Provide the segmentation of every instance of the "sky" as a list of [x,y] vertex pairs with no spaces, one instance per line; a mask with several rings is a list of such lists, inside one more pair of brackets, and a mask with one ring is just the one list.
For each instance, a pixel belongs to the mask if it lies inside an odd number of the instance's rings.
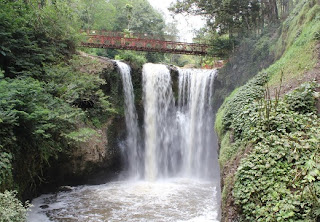
[[[192,42],[192,37],[193,39],[194,35],[193,31],[199,29],[205,25],[205,19],[200,16],[185,16],[180,14],[174,16],[178,23],[178,27],[180,39],[181,41]],[[171,3],[175,2],[175,0],[148,0],[153,7],[164,14],[166,22],[174,21],[173,20],[173,18],[167,8],[169,7]]]

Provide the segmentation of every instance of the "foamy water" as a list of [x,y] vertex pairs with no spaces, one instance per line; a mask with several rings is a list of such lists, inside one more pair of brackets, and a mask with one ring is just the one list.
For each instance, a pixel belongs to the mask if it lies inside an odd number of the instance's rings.
[[187,179],[172,179],[154,183],[142,181],[131,182],[125,181],[113,182],[102,185],[75,187],[71,192],[60,192],[56,194],[40,196],[32,201],[33,206],[28,216],[28,222],[42,222],[53,221],[74,222],[79,221],[83,222],[126,221],[137,221],[141,222],[146,221],[187,221],[192,222],[219,221],[219,209],[216,185],[212,182]]

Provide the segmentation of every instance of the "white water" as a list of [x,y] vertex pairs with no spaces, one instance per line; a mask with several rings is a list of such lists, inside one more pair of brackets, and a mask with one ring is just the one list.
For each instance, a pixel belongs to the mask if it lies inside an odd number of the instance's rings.
[[169,178],[169,173],[173,173],[174,168],[177,164],[174,146],[174,136],[176,130],[173,124],[175,122],[174,115],[174,110],[175,110],[172,90],[170,73],[165,65],[151,64],[144,64],[143,71],[144,103],[145,116],[144,117],[145,143],[145,178],[150,181],[155,181],[158,177]]
[[[220,204],[219,173],[213,130],[211,103],[212,86],[214,81],[215,71],[211,70],[179,70],[179,83],[175,99],[170,72],[165,65],[145,64],[143,70],[144,102],[144,144],[139,144],[139,135],[136,111],[134,105],[134,95],[131,81],[130,68],[125,64],[117,62],[122,78],[124,89],[127,135],[125,152],[129,167],[130,181],[118,181],[96,186],[83,186],[75,187],[72,191],[42,196],[33,200],[33,207],[28,217],[28,222],[49,221],[67,222],[134,221],[187,221],[192,222],[210,221],[214,222],[219,221]],[[131,179],[145,177],[144,181]]]
[[135,178],[139,178],[143,175],[140,174],[142,169],[141,153],[141,149],[138,142],[139,140],[139,131],[137,117],[136,109],[134,103],[134,94],[132,82],[131,77],[131,70],[130,66],[120,61],[116,61],[121,76],[123,88],[125,104],[125,118],[127,131],[127,135],[124,154],[125,153],[128,164],[128,172],[131,177]]
[[[33,200],[34,207],[28,218],[28,222],[46,222],[50,221],[61,222],[103,222],[107,221],[118,222],[122,221],[143,222],[148,222],[152,221],[161,222],[180,222],[184,221],[193,222],[218,221],[218,202],[215,198],[217,193],[215,184],[209,182],[184,179],[173,179],[165,181],[159,181],[156,183],[150,183],[145,181],[127,182],[126,181],[112,182],[103,185],[93,186],[84,186],[76,187],[72,192],[61,192],[57,194],[49,195],[44,195]],[[40,206],[44,207],[49,206],[42,210]]]
[[215,145],[213,126],[213,114],[211,102],[213,82],[216,74],[216,70],[184,69],[179,69],[179,93],[177,117],[178,121],[180,148],[182,155],[182,170],[184,175],[188,177],[193,176],[204,178],[211,178],[218,174],[217,159],[217,151]]
[[215,145],[213,127],[213,115],[211,102],[212,86],[216,71],[212,70],[188,69],[179,69],[178,105],[175,106],[172,88],[172,82],[170,73],[168,69],[165,65],[153,64],[145,64],[143,70],[144,101],[145,117],[144,127],[145,133],[145,178],[150,181],[154,181],[158,178],[166,178],[174,176],[180,176],[202,178],[208,179],[213,177],[218,174],[217,153]]

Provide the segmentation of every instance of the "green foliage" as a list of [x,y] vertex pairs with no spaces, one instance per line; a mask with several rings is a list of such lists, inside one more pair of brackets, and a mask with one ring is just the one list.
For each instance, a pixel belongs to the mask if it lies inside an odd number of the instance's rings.
[[231,132],[228,132],[224,134],[222,138],[219,153],[219,163],[221,167],[225,166],[238,152],[240,149],[241,144],[237,143],[238,144],[232,144],[230,140],[231,135],[232,136]]
[[227,200],[229,196],[229,192],[233,189],[232,188],[234,182],[233,181],[233,177],[229,176],[226,176],[228,177],[224,178],[223,184],[223,188],[221,196],[222,204],[222,209],[226,209],[227,208],[226,204],[228,200]]
[[315,82],[309,82],[302,85],[296,90],[289,94],[285,96],[286,103],[290,105],[289,106],[290,110],[304,114],[307,113],[312,113],[312,112],[316,113],[316,106],[315,108],[316,100],[317,96],[318,98],[318,93],[315,92],[315,88],[317,87],[317,83]]
[[[271,32],[256,41],[247,39],[248,43],[254,46],[251,54],[245,55],[242,51],[237,57],[241,61],[232,61],[219,73],[226,76],[218,77],[219,84],[230,85],[228,81],[234,80],[238,81],[250,72],[256,64],[261,64],[262,58],[272,58],[280,59],[263,72],[270,73],[270,79],[265,79],[262,84],[250,81],[247,85],[237,89],[232,95],[228,97],[218,112],[215,128],[222,140],[219,160],[224,173],[236,181],[232,192],[224,188],[225,199],[229,198],[234,199],[239,213],[244,221],[316,221],[320,216],[319,161],[319,152],[320,142],[319,137],[320,121],[316,114],[315,103],[320,94],[314,91],[317,86],[315,82],[303,84],[296,90],[280,99],[277,94],[275,100],[271,100],[269,89],[265,90],[264,85],[267,81],[273,88],[279,84],[279,79],[283,79],[285,85],[292,80],[303,77],[304,73],[312,69],[317,62],[316,41],[315,41],[319,28],[319,5],[314,1],[298,1],[295,9],[281,26],[279,30]],[[231,164],[236,165],[241,156],[242,160],[235,177],[229,172],[224,171]],[[246,67],[244,60],[252,56],[253,60],[247,64],[251,67]],[[238,69],[245,73],[239,77]],[[242,49],[245,41],[241,43]],[[232,75],[238,77],[232,79]],[[228,196],[232,193],[233,197]]]
[[221,138],[222,138],[224,132],[223,131],[223,124],[222,120],[224,112],[225,112],[224,108],[221,107],[217,113],[215,119],[215,132],[216,132],[218,137]]
[[259,1],[255,0],[253,1],[245,0],[241,1],[231,0],[215,0],[211,1],[203,0],[182,0],[173,5],[170,9],[176,13],[181,13],[185,12],[193,14],[203,14],[207,15],[210,25],[212,29],[219,29],[219,32],[224,33],[222,34],[229,33],[232,35],[232,33],[242,32],[245,31],[240,29],[247,29],[252,28],[249,26],[253,26],[256,28],[259,24],[259,12],[262,8],[260,8]]
[[10,153],[4,152],[2,150],[2,146],[0,146],[0,152],[1,150],[0,157],[0,187],[8,188],[13,185],[12,170],[12,156]]
[[43,78],[47,83],[46,87],[50,93],[61,99],[71,105],[80,108],[86,112],[88,117],[91,118],[98,116],[106,115],[114,111],[112,108],[107,96],[104,94],[100,88],[102,84],[103,85],[107,83],[97,75],[80,72],[76,69],[79,65],[78,63],[79,57],[74,56],[73,60],[70,60],[68,65],[64,64],[49,66],[45,66],[45,75]]
[[113,29],[117,12],[116,8],[109,2],[104,0],[97,0],[93,1],[87,0],[78,0],[76,4],[77,12],[81,22],[81,27],[82,29],[103,30],[111,30]]
[[20,0],[16,1],[0,1],[0,26],[2,31],[0,33],[0,67],[4,70],[6,75],[11,77],[19,75],[27,75],[37,77],[41,76],[43,63],[48,62],[53,62],[60,58],[70,54],[74,50],[76,43],[78,29],[76,19],[70,6],[64,1],[55,1],[55,4],[45,4],[39,9],[38,1],[27,1]]
[[4,77],[4,71],[0,69],[0,79],[3,79]]
[[23,222],[26,220],[27,208],[29,206],[28,202],[25,207],[16,197],[16,192],[8,191],[3,192],[5,193],[0,193],[0,222]]
[[[9,160],[10,155],[13,155],[15,161],[13,164],[15,172],[15,176],[22,175],[21,179],[27,182],[38,173],[38,170],[44,167],[48,161],[50,157],[55,156],[65,148],[65,140],[60,133],[71,131],[76,118],[82,113],[71,107],[60,99],[54,97],[46,92],[43,83],[31,78],[10,80],[8,79],[0,80],[0,116],[1,120],[0,127],[0,139],[2,148],[1,161],[4,161],[3,157],[7,157],[7,165]],[[28,162],[24,162],[18,167],[16,162],[29,157]],[[25,178],[26,174],[21,171],[30,170],[30,178]],[[0,186],[2,192],[8,184],[5,183]],[[10,175],[6,166],[6,175]]]
[[[115,111],[112,107],[110,98],[102,91],[102,87],[107,85],[106,81],[100,78],[99,75],[104,67],[100,64],[89,64],[78,56],[72,56],[75,52],[76,45],[81,37],[79,33],[80,28],[101,29],[114,30],[114,23],[120,15],[117,7],[114,6],[115,2],[100,0],[95,1],[81,0],[41,0],[24,0],[8,1],[0,1],[0,162],[0,192],[16,188],[20,197],[27,193],[31,194],[43,180],[44,173],[54,160],[64,154],[70,152],[70,144],[87,141],[91,137],[96,135],[95,127],[99,127],[106,122],[107,118]],[[159,22],[159,32],[163,23]],[[145,25],[145,20],[141,27]],[[21,218],[17,216],[17,221]],[[141,3],[145,1],[136,1]]]
[[0,139],[1,143],[0,164],[0,174],[1,180],[0,187],[0,191],[17,187],[21,193],[32,183],[37,186],[37,179],[43,177],[42,172],[48,165],[52,158],[57,158],[61,152],[69,152],[68,147],[70,143],[82,142],[88,140],[91,136],[95,135],[95,131],[85,125],[91,126],[97,122],[103,122],[114,111],[111,106],[109,99],[100,88],[106,82],[97,75],[85,73],[78,70],[80,65],[80,58],[76,56],[73,59],[69,60],[69,64],[47,65],[43,68],[44,73],[41,77],[41,81],[30,77],[12,79],[6,78],[0,79]]
[[225,111],[222,118],[222,133],[230,129],[234,129],[234,134],[236,138],[239,138],[244,130],[243,126],[247,123],[245,121],[251,110],[247,108],[246,113],[243,113],[243,108],[250,104],[254,101],[263,97],[264,85],[267,81],[267,74],[261,73],[251,80],[245,85],[241,87],[237,90],[237,93],[228,98],[222,106]]
[[[110,0],[109,2],[115,7],[118,12],[116,15],[116,18],[114,30],[117,31],[122,31],[128,29],[133,32],[160,35],[164,34],[165,23],[162,15],[153,8],[147,0],[120,0],[122,1],[116,0]],[[130,16],[128,16],[128,10],[129,9]],[[131,6],[128,8],[127,5]]]
[[[243,220],[248,221],[313,221],[319,216],[320,180],[319,150],[320,146],[320,120],[315,113],[315,94],[316,83],[306,83],[282,99],[271,100],[267,89],[263,95],[263,83],[267,79],[260,75],[238,90],[224,103],[222,111],[223,127],[219,127],[220,131],[228,133],[223,133],[220,154],[220,162],[223,168],[239,151],[241,147],[251,147],[251,152],[243,157],[236,174],[233,195],[236,204],[241,209]],[[234,135],[235,143],[230,143],[231,131]]]
[[65,137],[70,139],[70,141],[77,142],[86,142],[91,138],[94,136],[97,136],[97,132],[94,130],[90,128],[80,128],[79,130],[71,132],[71,133],[65,135]]
[[220,58],[227,58],[234,49],[237,44],[235,38],[231,38],[224,36],[217,36],[219,37],[212,38],[210,41],[210,43],[209,54]]
[[272,49],[278,58],[283,54],[281,58],[266,70],[268,73],[272,73],[269,85],[276,86],[281,75],[288,81],[301,77],[306,72],[314,68],[317,62],[317,50],[315,50],[317,42],[316,37],[320,29],[320,5],[305,1],[300,1],[300,2],[281,27],[282,31],[280,37]]
[[282,75],[285,84],[298,80],[303,79],[303,74],[307,71],[311,70],[314,66],[318,57],[316,47],[317,42],[313,39],[319,30],[319,23],[318,15],[319,6],[312,1],[299,1],[294,10],[290,13],[288,17],[280,27],[277,25],[271,25],[265,28],[261,36],[244,37],[233,55],[228,59],[228,63],[220,69],[215,82],[215,91],[214,95],[215,106],[218,107],[223,103],[224,98],[232,92],[236,88],[246,83],[251,78],[264,69],[264,72],[270,73],[269,86],[273,88],[277,86]]
[[130,51],[125,51],[121,52],[117,55],[115,57],[116,60],[122,60],[130,62],[130,63],[136,67],[142,67],[147,61],[146,57],[136,52]]
[[213,100],[215,101],[215,107],[219,107],[223,102],[224,100],[234,89],[243,85],[249,80],[264,69],[269,67],[275,59],[275,53],[271,50],[271,46],[276,42],[280,33],[276,25],[275,27],[268,27],[262,35],[258,37],[254,36],[247,37],[242,39],[241,43],[237,46],[235,52],[228,60],[224,67],[220,69],[215,81],[215,91]]
[[277,106],[276,110],[270,112],[269,120],[264,116],[256,122],[251,123],[253,128],[248,132],[247,137],[255,143],[251,153],[243,159],[238,169],[233,194],[236,200],[236,204],[240,206],[247,221],[308,221],[315,220],[319,215],[319,210],[320,206],[318,201],[320,197],[319,181],[320,177],[319,153],[320,143],[319,135],[320,131],[320,122],[316,115],[312,113],[304,114],[297,113],[289,110],[287,104],[279,102]]

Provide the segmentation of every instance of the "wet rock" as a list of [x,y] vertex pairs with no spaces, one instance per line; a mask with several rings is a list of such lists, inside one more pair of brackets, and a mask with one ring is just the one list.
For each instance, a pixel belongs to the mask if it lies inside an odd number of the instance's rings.
[[70,186],[61,186],[60,188],[59,186],[59,191],[65,192],[72,191],[74,188]]

